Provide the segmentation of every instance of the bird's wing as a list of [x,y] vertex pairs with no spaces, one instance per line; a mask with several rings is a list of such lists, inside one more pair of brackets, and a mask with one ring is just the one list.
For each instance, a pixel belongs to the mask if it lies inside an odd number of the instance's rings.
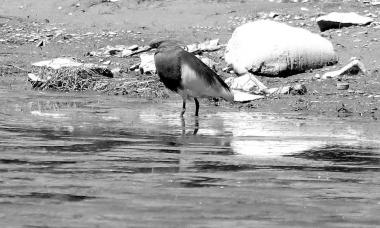
[[225,98],[227,100],[233,100],[233,96],[227,84],[211,69],[204,63],[193,54],[183,50],[181,53],[181,61],[182,77],[183,87],[187,88],[186,82],[188,82],[188,86],[191,86],[190,90],[196,91],[204,96],[221,97]]

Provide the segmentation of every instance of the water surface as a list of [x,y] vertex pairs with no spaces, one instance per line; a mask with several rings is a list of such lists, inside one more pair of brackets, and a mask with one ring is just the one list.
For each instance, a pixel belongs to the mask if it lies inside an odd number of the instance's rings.
[[[335,120],[294,115],[279,115],[241,112],[227,108],[214,107],[201,103],[199,123],[193,117],[194,106],[190,103],[184,121],[179,118],[180,100],[157,101],[80,93],[72,94],[32,91],[0,83],[0,227],[218,227],[380,227],[380,123],[372,121]],[[198,134],[192,135],[198,123]]]

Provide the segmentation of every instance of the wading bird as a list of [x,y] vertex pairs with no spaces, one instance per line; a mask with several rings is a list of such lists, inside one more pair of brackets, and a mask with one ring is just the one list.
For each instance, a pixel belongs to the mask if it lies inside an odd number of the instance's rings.
[[178,45],[175,41],[167,40],[154,40],[149,45],[148,49],[156,49],[154,60],[157,72],[160,79],[167,88],[181,95],[183,99],[183,107],[180,115],[183,116],[186,110],[186,100],[193,98],[196,106],[195,115],[197,118],[199,110],[199,103],[197,98],[208,97],[223,98],[228,101],[233,101],[234,97],[230,89],[224,81],[211,69],[193,54],[186,51]]

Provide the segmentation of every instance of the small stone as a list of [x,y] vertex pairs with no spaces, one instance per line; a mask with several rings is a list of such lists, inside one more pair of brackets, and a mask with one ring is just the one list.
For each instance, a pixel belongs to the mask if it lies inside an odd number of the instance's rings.
[[140,47],[137,45],[132,45],[126,48],[129,50],[134,51],[138,49]]
[[293,86],[292,85],[290,92],[293,95],[303,95],[307,93],[307,89],[305,85],[303,84],[297,84]]
[[139,65],[141,64],[135,64],[131,66],[130,65],[129,70],[134,71],[134,70],[139,69]]
[[349,88],[349,84],[345,82],[338,82],[337,85],[336,84],[338,90],[347,90]]
[[122,50],[121,55],[121,57],[127,57],[129,56],[134,52],[131,50],[124,49],[126,50]]
[[372,0],[371,3],[371,5],[376,6],[380,6],[380,0]]
[[270,12],[268,16],[272,18],[275,18],[279,16],[279,14],[275,12]]
[[291,90],[291,86],[283,86],[285,87],[281,87],[278,89],[278,93],[281,94],[289,94]]

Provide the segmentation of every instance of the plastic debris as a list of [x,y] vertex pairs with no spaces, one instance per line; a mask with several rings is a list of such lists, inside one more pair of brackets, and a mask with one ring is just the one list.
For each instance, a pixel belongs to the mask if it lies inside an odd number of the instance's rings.
[[347,74],[351,74],[352,75],[357,74],[360,72],[366,74],[366,69],[364,65],[360,60],[355,59],[350,62],[350,63],[338,70],[329,72],[326,73],[321,76],[321,79],[333,78]]
[[212,39],[214,40],[209,40],[201,43],[195,44],[193,44],[187,45],[187,51],[190,52],[207,52],[219,50],[222,46],[223,45],[219,45],[219,39]]
[[359,15],[359,14],[353,12],[347,13],[337,12],[333,12],[326,15],[317,18],[316,21],[321,31],[324,31],[330,29],[338,28],[347,27],[355,25],[359,25],[362,26],[367,25],[373,22],[373,19],[369,17]]
[[46,67],[54,69],[58,69],[64,67],[78,67],[83,65],[83,63],[78,62],[72,58],[57,58],[49,60],[48,60],[32,63],[32,66],[42,67]]
[[249,92],[254,92],[261,93],[260,89],[261,90],[266,89],[268,88],[260,82],[253,74],[248,73],[238,77],[230,77],[225,80],[226,84],[232,89],[244,91]]
[[249,93],[237,90],[232,90],[232,92],[234,95],[234,101],[237,102],[247,102],[260,99],[262,99],[266,96],[260,95],[251,94]]

